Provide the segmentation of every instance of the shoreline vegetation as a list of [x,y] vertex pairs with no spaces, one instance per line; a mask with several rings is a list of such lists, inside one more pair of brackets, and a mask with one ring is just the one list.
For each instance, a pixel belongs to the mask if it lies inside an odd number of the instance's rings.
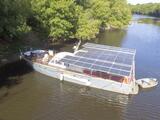
[[82,41],[94,39],[99,33],[99,32],[111,29],[119,29],[123,28],[128,25],[131,19],[131,11],[128,5],[126,0],[16,0],[12,1],[8,0],[0,0],[0,11],[1,15],[0,26],[0,65],[3,61],[5,62],[4,56],[9,56],[9,52],[11,54],[19,52],[19,48],[29,45],[34,46],[39,46],[37,45],[32,45],[35,40],[37,44],[55,44],[59,43],[63,44],[67,41],[73,41],[82,40]]
[[[97,37],[97,36],[101,31],[119,29],[125,28],[129,23],[131,19],[131,13],[142,14],[147,15],[156,16],[160,17],[160,3],[153,3],[132,5],[128,5],[126,0],[22,0],[17,0],[13,1],[7,0],[2,0],[0,3],[1,20],[0,21],[0,63],[6,63],[8,58],[12,54],[18,53],[21,48],[28,46],[38,48],[38,47],[47,48],[56,44],[61,44],[58,46],[63,46],[62,44],[71,43],[69,41],[75,42],[78,40],[86,41],[84,40],[92,40]],[[150,21],[145,19],[139,22],[156,23],[159,25],[159,20]]]
[[[7,0],[1,0],[0,3],[1,20],[0,21],[0,64],[7,62],[7,58],[12,54],[18,53],[21,48],[28,46],[38,48],[38,47],[47,48],[56,44],[62,44],[58,46],[63,46],[63,44],[70,43],[70,41],[75,42],[78,40],[86,41],[95,39],[101,31],[119,29],[125,28],[129,23],[131,19],[131,13],[141,14],[155,16],[160,17],[160,3],[153,3],[132,5],[128,5],[126,0],[22,0],[17,0],[13,1]],[[159,20],[150,21],[145,19],[139,22],[155,23],[159,25]]]
[[2,0],[0,3],[0,11],[2,15],[0,23],[0,39],[7,40],[11,41],[20,37],[22,33],[26,33],[32,30],[37,31],[41,33],[46,34],[46,36],[54,41],[65,41],[69,39],[89,40],[96,37],[100,30],[101,29],[109,29],[114,28],[118,29],[128,25],[131,18],[131,12],[126,0],[22,0],[24,1],[18,0],[13,1],[7,0]]
[[155,17],[160,17],[160,3],[149,3],[145,4],[141,4],[133,5],[129,5],[131,9],[133,14],[147,15]]

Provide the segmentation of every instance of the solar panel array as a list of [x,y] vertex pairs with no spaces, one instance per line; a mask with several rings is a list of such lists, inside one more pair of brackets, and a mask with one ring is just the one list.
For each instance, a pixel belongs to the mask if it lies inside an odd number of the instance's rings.
[[[94,44],[86,43],[88,44],[83,45],[84,48],[80,50],[73,56],[66,56],[60,60],[60,61],[73,66],[82,68],[89,69],[92,71],[99,71],[103,72],[117,75],[122,76],[130,76],[132,68],[135,55],[135,50],[125,49],[120,48]],[[92,44],[92,48],[91,46]]]
[[134,49],[123,48],[110,46],[97,44],[93,43],[87,43],[82,46],[85,48],[91,48],[102,49],[100,50],[104,49],[102,50],[108,50],[112,51],[121,52],[133,54],[135,54],[136,50]]

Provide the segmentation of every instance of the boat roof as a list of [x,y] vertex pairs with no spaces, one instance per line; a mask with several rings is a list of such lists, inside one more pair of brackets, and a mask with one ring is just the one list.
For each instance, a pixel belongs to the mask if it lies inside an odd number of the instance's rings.
[[137,50],[133,49],[123,48],[110,46],[97,44],[93,43],[87,43],[83,45],[83,48],[78,51],[72,56],[68,55],[61,59],[60,61],[76,67],[78,67],[91,70],[94,71],[99,71],[103,72],[120,76],[130,76],[132,71],[135,57],[136,51]]

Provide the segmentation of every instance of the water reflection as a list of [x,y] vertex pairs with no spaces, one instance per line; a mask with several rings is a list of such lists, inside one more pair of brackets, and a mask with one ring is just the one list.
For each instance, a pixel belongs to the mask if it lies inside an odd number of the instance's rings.
[[103,44],[106,45],[117,46],[117,47],[121,46],[121,44],[123,40],[123,38],[124,38],[126,34],[126,30],[109,30],[111,31],[106,31],[101,33],[101,34],[98,35],[97,39],[95,39],[95,43]]
[[154,19],[158,17],[154,17],[145,15],[140,15],[134,14],[132,18],[133,22],[135,20],[136,21],[140,19],[149,18],[150,19]]
[[8,92],[8,88],[9,89],[14,86],[21,83],[22,81],[21,76],[28,73],[32,72],[32,68],[23,60],[18,60],[16,61],[2,65],[0,67],[0,98],[9,94]]
[[[132,96],[128,96],[86,87],[66,82],[62,82],[62,83],[58,80],[41,74],[36,72],[30,72],[32,73],[25,74],[21,76],[23,81],[19,86],[14,87],[10,90],[10,94],[2,100],[0,100],[0,119],[5,120],[108,120],[106,119],[113,120],[159,120],[160,116],[160,107],[159,103],[160,95],[160,89],[159,85],[154,88],[146,90],[142,90],[138,95]],[[160,27],[152,24],[136,23],[124,30],[110,31],[100,34],[99,37],[94,41],[97,43],[106,44],[116,46],[120,46],[130,48],[134,48],[137,50],[136,59],[136,78],[147,77],[155,77],[160,79],[160,33]],[[73,45],[69,45],[69,48],[66,47],[67,51]],[[142,16],[138,16],[141,18]]]
[[[83,96],[90,97],[94,98],[95,99],[100,102],[100,101],[103,102],[107,102],[105,103],[114,105],[115,104],[120,106],[124,106],[128,104],[130,99],[132,98],[132,95],[129,95],[131,96],[116,93],[112,92],[106,91],[101,90],[88,87],[81,86],[80,88],[79,84],[77,87],[75,84],[76,88],[78,88],[76,92],[81,95]],[[60,85],[61,92],[71,91],[75,91],[75,88],[73,87],[68,87],[71,85],[68,83],[67,82],[68,86],[67,88],[66,86],[66,82],[65,85],[62,83]]]

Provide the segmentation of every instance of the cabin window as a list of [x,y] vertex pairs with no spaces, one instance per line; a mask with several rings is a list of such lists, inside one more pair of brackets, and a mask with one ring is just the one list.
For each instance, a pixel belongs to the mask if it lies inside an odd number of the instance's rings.
[[101,77],[104,79],[106,79],[106,75],[105,77],[106,73],[105,72],[101,72]]
[[95,76],[96,78],[97,74],[96,71],[92,71],[92,76]]
[[87,69],[84,69],[83,72],[84,73],[88,75],[91,75],[91,71]]
[[101,72],[100,71],[96,71],[96,73],[97,77],[101,77]]
[[99,71],[92,71],[92,74],[90,75],[97,77],[101,77],[101,72]]
[[104,79],[110,79],[110,75],[108,73],[102,72],[101,73],[101,77]]
[[111,75],[111,80],[119,82],[123,82],[124,81],[124,77],[119,76]]

